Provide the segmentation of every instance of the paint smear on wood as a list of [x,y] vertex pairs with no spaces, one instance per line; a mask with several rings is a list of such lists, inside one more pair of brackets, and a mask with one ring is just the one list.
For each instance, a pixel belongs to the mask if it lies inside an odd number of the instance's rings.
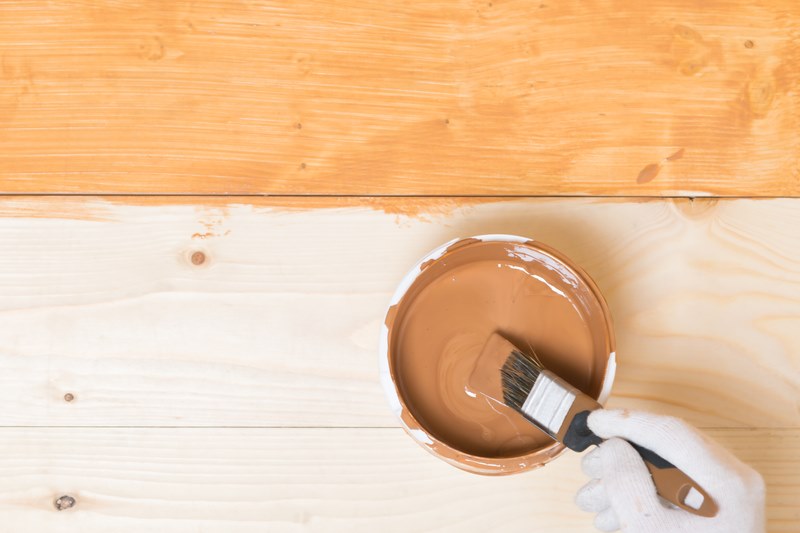
[[510,201],[516,199],[509,197],[348,197],[326,196],[213,196],[209,197],[185,196],[157,196],[135,195],[131,196],[40,196],[0,197],[0,217],[69,219],[93,221],[115,220],[114,207],[152,207],[189,206],[195,209],[201,229],[191,236],[197,240],[227,235],[228,231],[223,225],[229,208],[236,206],[250,206],[256,209],[299,211],[323,209],[366,208],[405,218],[429,221],[434,218],[448,216],[457,210],[476,205]]
[[800,195],[798,179],[800,16],[796,0],[732,1],[714,3],[633,0],[525,2],[431,0],[427,2],[283,0],[202,2],[141,0],[136,2],[28,2],[16,9],[3,9],[0,36],[0,193],[138,194],[427,195],[680,195],[687,178],[651,168],[642,174],[643,188],[632,180],[654,156],[685,145],[691,154],[691,186],[701,194],[750,195]]

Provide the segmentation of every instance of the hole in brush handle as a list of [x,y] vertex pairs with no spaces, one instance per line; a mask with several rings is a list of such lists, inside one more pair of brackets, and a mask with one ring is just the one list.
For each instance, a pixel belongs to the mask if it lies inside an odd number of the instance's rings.
[[718,511],[718,507],[716,503],[704,489],[685,473],[662,458],[648,450],[640,449],[638,453],[648,452],[657,458],[655,462],[644,454],[645,464],[650,473],[657,492],[661,498],[686,511],[702,517],[714,517]]

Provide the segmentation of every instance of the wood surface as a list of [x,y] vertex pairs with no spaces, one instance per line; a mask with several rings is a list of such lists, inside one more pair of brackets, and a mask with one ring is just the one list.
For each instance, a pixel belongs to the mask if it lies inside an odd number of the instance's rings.
[[[587,481],[580,469],[580,455],[566,455],[542,469],[517,476],[488,478],[462,472],[428,455],[397,428],[371,429],[35,429],[0,430],[0,509],[6,531],[56,531],[60,533],[164,531],[170,533],[334,532],[339,531],[399,533],[429,531],[443,532],[590,533],[591,516],[580,512],[572,502],[576,489]],[[796,533],[799,519],[797,487],[800,476],[800,430],[711,430],[709,434],[763,473],[770,491],[767,511],[771,532]],[[56,513],[51,501],[66,492],[75,496],[79,504],[71,509]]]
[[[592,199],[536,200],[475,203],[437,214],[399,215],[376,209],[368,199],[326,200],[313,210],[296,209],[289,200],[264,199],[250,204],[215,202],[180,205],[127,205],[126,200],[13,198],[0,201],[0,249],[10,251],[0,256],[0,347],[4,352],[0,374],[0,425],[396,426],[377,380],[377,337],[391,293],[406,271],[427,251],[452,238],[482,233],[511,233],[534,237],[563,251],[591,273],[609,302],[617,330],[619,370],[613,404],[678,414],[703,427],[800,427],[800,337],[796,323],[800,298],[800,211],[795,200],[680,200],[636,202]],[[398,211],[414,209],[414,198],[385,201]],[[205,254],[203,265],[191,262],[196,251]],[[76,401],[64,403],[65,393],[74,393]]]
[[800,6],[795,0],[648,0],[500,0],[372,1],[270,0],[172,1],[140,0],[66,1],[18,0],[0,5],[0,193],[315,194],[797,196],[800,188]]
[[403,433],[387,407],[377,379],[377,338],[386,304],[399,279],[423,253],[454,237],[486,233],[516,233],[540,239],[566,253],[595,277],[614,315],[619,369],[609,405],[683,416],[765,475],[769,532],[800,531],[800,202],[800,128],[800,4],[793,0],[561,0],[385,0],[60,1],[0,1],[0,403],[0,532],[195,533],[372,531],[590,532],[592,519],[571,502],[584,479],[577,454],[567,454],[539,471],[498,479],[465,474],[427,454]]
[[[571,500],[584,480],[577,455],[566,455],[540,471],[495,480],[463,473],[429,455],[406,436],[390,413],[377,380],[377,336],[388,299],[405,271],[429,249],[456,236],[503,232],[529,235],[564,251],[592,275],[608,299],[617,330],[619,371],[610,404],[684,416],[759,470],[767,479],[770,531],[796,531],[800,526],[800,330],[796,327],[800,297],[800,211],[797,200],[439,199],[327,198],[308,208],[305,199],[79,198],[4,197],[0,203],[0,415],[0,512],[12,531],[116,532],[363,531],[532,531],[591,531],[591,516],[580,513]],[[75,508],[57,512],[52,502],[64,493],[77,499]]]

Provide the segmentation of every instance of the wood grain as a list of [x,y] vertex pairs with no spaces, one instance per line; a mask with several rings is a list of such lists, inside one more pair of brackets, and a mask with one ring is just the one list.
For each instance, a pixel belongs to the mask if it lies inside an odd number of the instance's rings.
[[276,0],[46,2],[23,0],[5,3],[0,11],[0,193],[72,193],[558,195],[719,195],[796,196],[800,191],[800,9],[795,1],[596,0],[592,1],[442,0],[432,2]]
[[[581,513],[573,504],[574,492],[589,479],[581,473],[578,454],[567,454],[540,470],[511,477],[490,478],[464,473],[433,458],[413,443],[400,429],[161,429],[0,429],[0,508],[7,531],[50,531],[82,533],[86,531],[196,533],[375,531],[397,532],[420,531],[591,532],[593,515]],[[795,451],[800,447],[800,430],[754,430],[713,430],[709,434],[763,474],[768,490],[767,514],[770,532],[796,532],[800,526],[800,462]],[[52,502],[66,493],[76,499],[75,507],[58,513]]]
[[0,200],[0,399],[0,426],[398,426],[387,408],[377,378],[377,337],[389,297],[403,275],[425,252],[455,237],[486,233],[515,233],[537,238],[565,252],[593,276],[608,299],[616,325],[619,367],[611,404],[679,415],[702,427],[800,427],[800,208],[799,200],[669,200],[635,201],[575,199],[477,202],[454,210],[449,199],[437,209],[429,198],[415,214],[415,199],[329,199],[311,211],[296,208],[291,200],[259,199],[247,204],[212,201],[207,205],[125,205],[124,200],[9,198]]

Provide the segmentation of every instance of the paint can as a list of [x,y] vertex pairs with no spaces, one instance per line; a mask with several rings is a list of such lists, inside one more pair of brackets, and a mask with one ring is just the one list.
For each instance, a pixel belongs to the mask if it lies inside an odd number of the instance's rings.
[[469,472],[490,475],[517,473],[542,466],[562,453],[564,449],[503,404],[499,407],[469,388],[471,372],[475,373],[475,361],[486,338],[496,330],[518,345],[529,345],[548,368],[572,381],[574,385],[603,403],[610,393],[616,366],[613,328],[607,304],[594,281],[583,270],[558,251],[530,239],[513,235],[483,235],[447,242],[421,258],[401,281],[392,297],[380,337],[379,356],[380,378],[389,404],[408,434],[421,446],[444,461]]

